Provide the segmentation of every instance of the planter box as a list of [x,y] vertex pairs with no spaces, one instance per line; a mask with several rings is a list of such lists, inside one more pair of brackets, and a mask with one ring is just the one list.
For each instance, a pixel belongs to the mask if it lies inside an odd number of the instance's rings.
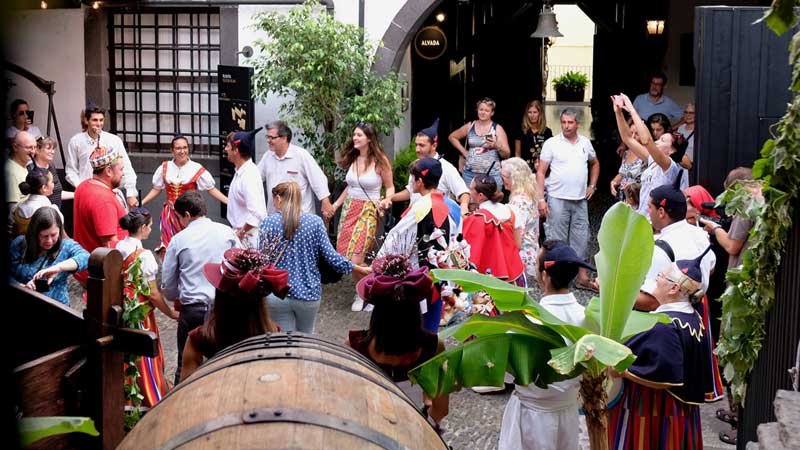
[[571,102],[583,102],[585,94],[585,89],[576,90],[560,88],[555,90],[556,94],[556,101]]

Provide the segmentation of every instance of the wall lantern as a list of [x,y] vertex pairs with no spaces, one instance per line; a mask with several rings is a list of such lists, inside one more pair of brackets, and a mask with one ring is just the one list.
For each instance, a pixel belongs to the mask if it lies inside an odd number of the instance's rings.
[[446,20],[446,16],[445,13],[441,12],[440,12],[436,14],[435,18],[438,23],[442,23]]
[[663,34],[664,29],[665,25],[665,20],[647,20],[646,23],[648,35],[659,35]]

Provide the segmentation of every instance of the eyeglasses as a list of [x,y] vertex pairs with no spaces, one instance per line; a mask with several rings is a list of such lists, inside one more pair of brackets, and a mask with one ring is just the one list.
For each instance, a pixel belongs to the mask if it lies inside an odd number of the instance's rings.
[[270,141],[284,137],[279,135],[275,136],[267,135],[266,138],[269,142]]
[[661,278],[671,283],[676,284],[681,284],[680,281],[677,281],[667,276],[662,273],[658,273],[657,277],[660,278]]

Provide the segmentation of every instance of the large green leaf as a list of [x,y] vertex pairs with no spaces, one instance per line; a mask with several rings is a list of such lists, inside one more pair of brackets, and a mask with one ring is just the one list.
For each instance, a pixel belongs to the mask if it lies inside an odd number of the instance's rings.
[[600,370],[606,367],[614,367],[617,371],[622,372],[633,363],[636,357],[632,354],[631,350],[624,345],[602,336],[594,334],[586,334],[571,346],[551,350],[552,358],[548,364],[561,374],[569,374],[575,371],[576,367],[581,363],[587,362],[593,359],[601,364],[592,365]]
[[463,342],[471,336],[479,337],[494,334],[511,333],[526,335],[545,341],[554,346],[561,346],[565,345],[563,338],[557,333],[546,327],[532,322],[523,312],[513,311],[500,316],[490,317],[482,315],[473,315],[467,321],[447,332],[440,333],[440,338],[451,336]]
[[482,290],[491,295],[498,310],[506,312],[511,311],[524,311],[560,335],[573,342],[591,331],[581,327],[569,324],[559,319],[528,296],[529,289],[519,287],[500,280],[491,276],[463,270],[447,269],[436,269],[431,272],[434,281],[450,281],[456,283],[466,292],[474,292]]
[[491,276],[470,271],[453,269],[435,269],[430,272],[434,281],[450,281],[457,284],[466,292],[474,292],[482,290],[491,295],[497,307],[502,311],[509,311],[522,309],[528,301],[526,295],[529,289],[516,286]]
[[614,341],[620,341],[642,283],[650,265],[654,244],[651,226],[644,217],[623,203],[617,203],[604,215],[598,235],[600,249],[595,258],[600,284],[600,314],[599,318],[600,334]]
[[50,417],[33,417],[23,418],[18,421],[18,428],[20,435],[20,446],[26,447],[39,440],[50,436],[78,432],[88,434],[92,436],[98,436],[99,434],[95,427],[93,420],[87,417],[52,416]]
[[[620,342],[625,342],[634,335],[650,330],[656,323],[670,324],[671,320],[667,315],[659,313],[646,313],[638,311],[632,311],[625,325]],[[595,323],[599,323],[600,313],[600,298],[594,297],[589,303],[585,310],[587,326],[592,330]]]
[[[412,382],[419,384],[428,395],[433,397],[457,391],[463,387],[482,386],[503,386],[505,371],[515,376],[515,383],[525,385],[533,383],[542,388],[553,382],[568,378],[559,374],[547,364],[551,357],[552,344],[528,335],[503,333],[480,337],[458,346],[448,349],[409,372],[409,377]],[[570,377],[578,375],[575,371]]]

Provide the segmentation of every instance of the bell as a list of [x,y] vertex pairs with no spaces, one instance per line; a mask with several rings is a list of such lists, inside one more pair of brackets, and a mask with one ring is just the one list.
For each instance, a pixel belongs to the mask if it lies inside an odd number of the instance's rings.
[[534,38],[563,37],[563,34],[559,32],[555,15],[550,5],[546,4],[542,7],[542,12],[539,14],[538,19],[537,29],[530,37]]

